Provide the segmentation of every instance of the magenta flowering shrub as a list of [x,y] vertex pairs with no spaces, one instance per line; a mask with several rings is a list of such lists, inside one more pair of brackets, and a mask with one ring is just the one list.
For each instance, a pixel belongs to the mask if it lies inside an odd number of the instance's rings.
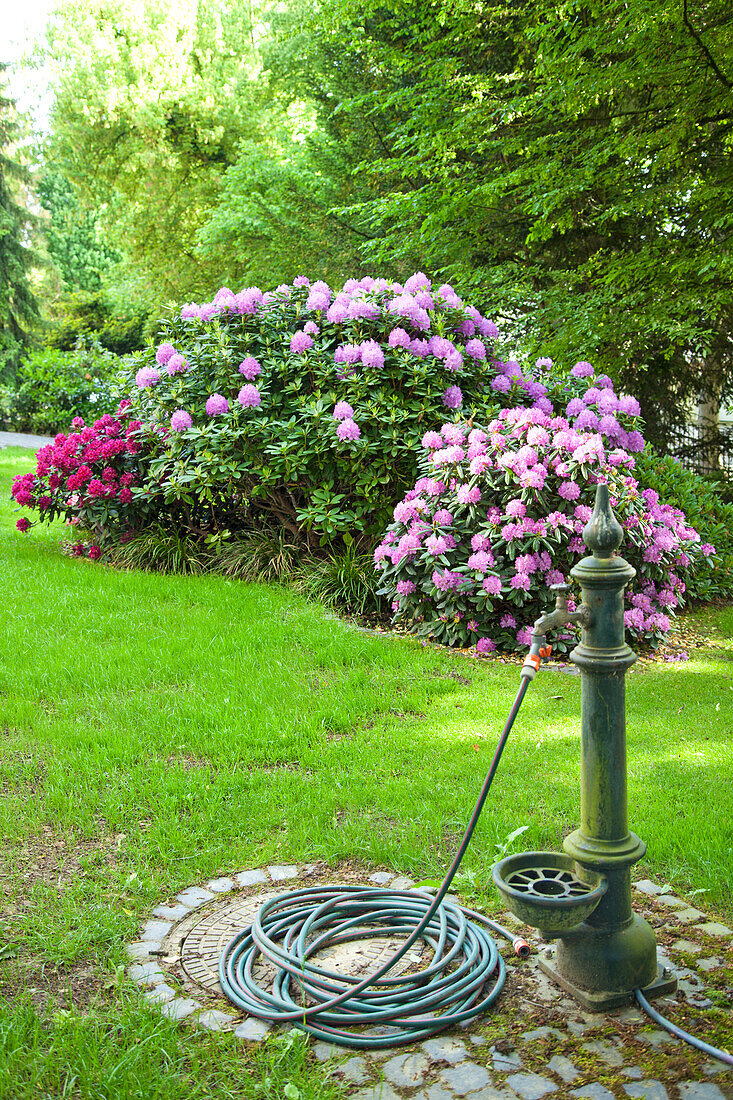
[[[140,482],[140,460],[147,447],[141,423],[130,416],[130,402],[122,402],[115,417],[107,413],[88,427],[80,416],[73,419],[71,432],[57,434],[53,442],[36,452],[36,471],[14,478],[10,495],[17,504],[37,512],[40,521],[51,521],[60,516],[85,536],[91,534],[94,542],[88,554],[92,558],[98,558],[101,552],[97,542],[104,541],[112,529],[120,538],[135,523],[143,522],[147,509],[144,499],[135,500],[134,493]],[[26,532],[33,526],[25,516],[16,522],[19,530]],[[78,542],[74,548],[75,556],[85,554],[84,543]]]
[[231,532],[266,525],[286,528],[295,539],[328,541],[378,537],[397,500],[414,480],[419,442],[426,426],[439,425],[449,409],[472,415],[493,398],[495,324],[463,302],[449,285],[435,286],[420,272],[400,284],[372,278],[348,281],[341,290],[301,277],[269,294],[250,287],[237,294],[224,287],[206,304],[188,303],[164,329],[159,346],[137,362],[127,382],[135,416],[158,435],[157,451],[149,461],[144,486],[161,514],[175,507],[195,532],[225,528]]
[[391,600],[395,623],[447,645],[475,646],[478,653],[521,648],[529,643],[531,623],[551,605],[550,585],[570,580],[570,569],[587,551],[580,535],[591,514],[597,481],[610,484],[613,508],[625,531],[621,552],[638,572],[627,592],[626,626],[632,637],[655,643],[670,629],[670,615],[681,603],[693,576],[711,570],[716,552],[688,525],[682,512],[661,502],[655,490],[645,490],[634,477],[634,452],[643,449],[635,399],[615,396],[609,380],[585,389],[579,381],[593,370],[578,363],[573,380],[561,389],[567,402],[562,415],[556,415],[543,393],[541,406],[502,409],[486,426],[464,421],[444,424],[439,431],[428,431],[422,439],[421,477],[394,509],[393,521],[375,552],[375,566],[381,573],[381,593]]

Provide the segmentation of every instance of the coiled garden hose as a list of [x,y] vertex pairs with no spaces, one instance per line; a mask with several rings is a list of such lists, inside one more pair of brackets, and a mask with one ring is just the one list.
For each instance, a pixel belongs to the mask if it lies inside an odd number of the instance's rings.
[[[542,659],[551,655],[542,635],[535,635],[521,672],[521,682],[460,846],[434,899],[424,892],[321,886],[284,893],[264,903],[251,926],[233,937],[218,960],[221,987],[230,1000],[251,1015],[264,1020],[290,1024],[340,1046],[367,1049],[387,1048],[423,1039],[456,1024],[473,1021],[497,1000],[506,979],[505,965],[494,940],[481,924],[511,942],[516,954],[524,959],[530,952],[529,944],[496,922],[445,899],[473,835],[521,703]],[[329,945],[407,934],[405,942],[381,967],[360,980],[314,964],[310,958]],[[728,1065],[733,1065],[733,1056],[691,1035],[657,1012],[639,989],[633,991],[641,1010],[671,1034]],[[433,951],[431,963],[423,970],[385,977],[419,939]],[[254,978],[254,965],[261,956],[277,969],[271,993]],[[291,992],[296,987],[310,1004],[297,1003]]]
[[[234,936],[219,958],[219,979],[226,997],[249,1014],[260,1019],[296,1026],[319,1038],[348,1048],[377,1049],[412,1042],[435,1034],[451,1026],[473,1020],[493,1004],[503,988],[506,973],[503,960],[487,927],[510,941],[520,958],[529,955],[529,944],[505,928],[445,898],[471,840],[519,708],[539,664],[539,646],[533,646],[522,670],[521,684],[509,714],[461,844],[435,897],[423,892],[322,886],[284,893],[264,903],[251,926]],[[407,935],[401,947],[379,968],[361,979],[339,974],[313,962],[313,956],[328,946],[387,936]],[[415,972],[387,976],[418,940],[433,952],[428,966]],[[253,968],[260,956],[277,969],[271,992],[256,980]],[[369,1025],[367,1032],[352,1029]]]

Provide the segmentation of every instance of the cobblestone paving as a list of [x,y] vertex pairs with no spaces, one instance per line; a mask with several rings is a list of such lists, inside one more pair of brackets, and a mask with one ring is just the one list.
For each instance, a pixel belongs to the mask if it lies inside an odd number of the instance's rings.
[[[733,1070],[667,1034],[632,1005],[603,1015],[586,1012],[547,979],[537,966],[537,954],[523,962],[506,955],[508,974],[505,990],[491,1012],[470,1025],[414,1045],[364,1053],[316,1041],[311,1048],[313,1059],[342,1083],[349,1100],[529,1100],[576,1098],[591,1100],[733,1100]],[[141,930],[138,940],[128,946],[129,974],[164,1015],[195,1027],[233,1032],[233,1041],[262,1042],[271,1026],[236,1011],[220,992],[212,960],[234,914],[246,915],[259,897],[306,882],[340,882],[339,873],[317,864],[262,867],[190,887],[157,907]],[[647,879],[635,884],[635,908],[652,923],[659,945],[659,960],[678,977],[678,995],[654,1001],[656,1009],[683,1027],[711,1042],[709,1020],[731,1020],[733,1001],[733,930]],[[413,883],[384,870],[363,876],[380,886],[406,889]],[[525,929],[521,930],[539,951],[552,950]],[[490,914],[512,928],[520,928],[510,914]],[[374,967],[371,957],[361,962]]]

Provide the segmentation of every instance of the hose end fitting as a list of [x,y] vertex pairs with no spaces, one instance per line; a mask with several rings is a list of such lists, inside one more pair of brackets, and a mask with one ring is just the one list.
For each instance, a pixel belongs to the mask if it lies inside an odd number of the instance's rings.
[[531,953],[531,946],[524,938],[517,938],[512,941],[513,950],[518,957],[525,959],[529,957]]
[[520,671],[520,677],[529,678],[530,681],[534,679],[540,667],[541,659],[538,652],[529,651],[531,652],[527,655]]

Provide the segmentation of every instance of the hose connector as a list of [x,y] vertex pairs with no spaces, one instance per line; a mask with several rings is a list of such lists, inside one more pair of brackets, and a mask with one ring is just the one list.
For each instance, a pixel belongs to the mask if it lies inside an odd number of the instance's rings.
[[579,623],[584,626],[589,625],[591,612],[587,605],[583,604],[573,613],[568,608],[567,597],[570,587],[567,583],[552,585],[550,590],[556,592],[556,604],[554,610],[536,620],[532,630],[530,649],[522,667],[520,675],[531,680],[535,677],[542,661],[549,659],[553,648],[546,644],[546,636],[548,631],[570,623]]
[[512,941],[512,946],[515,953],[519,958],[525,959],[529,957],[531,953],[531,946],[525,939],[518,937]]
[[532,640],[529,652],[526,657],[521,670],[520,675],[533,680],[539,670],[542,660],[548,660],[552,652],[552,646],[544,644],[545,640],[544,635],[537,635],[533,633]]

